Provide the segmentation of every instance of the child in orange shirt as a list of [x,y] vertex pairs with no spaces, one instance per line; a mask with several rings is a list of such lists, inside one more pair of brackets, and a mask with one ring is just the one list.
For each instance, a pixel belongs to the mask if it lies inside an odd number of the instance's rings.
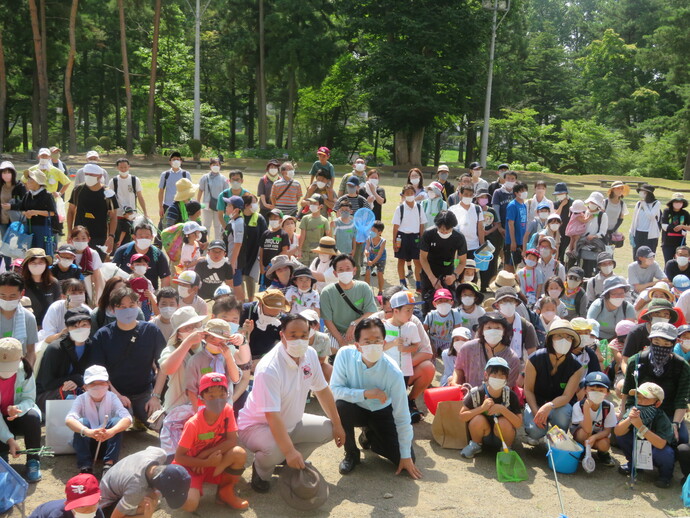
[[235,494],[234,488],[244,470],[246,451],[237,444],[237,426],[232,408],[227,404],[228,392],[228,381],[222,373],[208,373],[201,377],[199,388],[199,397],[205,406],[186,422],[175,455],[174,463],[184,466],[191,475],[191,483],[187,499],[182,508],[190,513],[196,510],[203,492],[203,483],[217,484],[216,503],[226,505],[235,509],[246,509],[249,504]]

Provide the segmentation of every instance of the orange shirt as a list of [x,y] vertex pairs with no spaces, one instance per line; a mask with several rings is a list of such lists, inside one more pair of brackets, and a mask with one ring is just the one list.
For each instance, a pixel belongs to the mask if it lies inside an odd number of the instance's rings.
[[213,424],[209,425],[203,415],[205,409],[201,409],[185,423],[182,435],[179,441],[179,445],[188,449],[187,455],[193,457],[197,456],[200,452],[218,445],[226,440],[226,433],[237,431],[237,426],[232,407],[227,404],[217,420]]

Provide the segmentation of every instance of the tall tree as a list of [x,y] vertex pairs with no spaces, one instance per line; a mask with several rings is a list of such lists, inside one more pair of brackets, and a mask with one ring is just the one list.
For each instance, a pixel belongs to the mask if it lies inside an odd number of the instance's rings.
[[69,150],[70,154],[77,154],[77,142],[74,112],[74,104],[72,94],[72,76],[74,65],[76,50],[76,23],[79,0],[72,0],[69,22],[69,51],[67,63],[65,71],[64,87],[65,93],[65,101],[69,133]]
[[149,136],[154,136],[154,122],[155,100],[156,78],[157,77],[159,37],[161,10],[161,0],[155,0],[151,57],[150,77],[146,129]]
[[2,36],[2,32],[0,29],[0,152],[4,151],[4,143],[6,127],[6,111],[7,89],[7,78],[5,60],[5,54]]
[[257,84],[256,88],[258,119],[258,126],[259,148],[266,149],[268,128],[266,100],[265,52],[264,0],[258,0],[259,12],[258,23],[259,53],[257,67],[256,80]]
[[[48,135],[48,104],[49,90],[47,69],[47,65],[44,52],[45,46],[44,40],[46,36],[41,30],[42,22],[44,25],[44,13],[40,14],[35,0],[28,0],[30,13],[35,57],[38,104],[36,109],[38,128],[33,127],[34,141],[40,145],[47,145]],[[44,0],[41,0],[41,8],[45,8]]]
[[130,79],[128,57],[127,50],[126,25],[124,5],[124,0],[118,0],[118,4],[120,27],[120,36],[122,60],[123,71],[125,91],[126,107],[126,145],[125,149],[128,156],[133,153],[133,143],[132,94]]

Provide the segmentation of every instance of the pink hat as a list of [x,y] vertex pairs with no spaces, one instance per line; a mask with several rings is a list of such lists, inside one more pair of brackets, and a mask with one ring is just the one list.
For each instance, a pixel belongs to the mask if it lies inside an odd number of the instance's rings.
[[584,201],[580,200],[575,200],[570,208],[570,213],[582,213],[586,211],[586,207]]
[[324,154],[329,157],[331,153],[329,148],[323,146],[318,148],[317,154],[319,153]]
[[452,294],[451,293],[448,289],[442,288],[441,289],[437,289],[434,294],[433,301],[434,302],[445,299],[448,300],[453,300]]

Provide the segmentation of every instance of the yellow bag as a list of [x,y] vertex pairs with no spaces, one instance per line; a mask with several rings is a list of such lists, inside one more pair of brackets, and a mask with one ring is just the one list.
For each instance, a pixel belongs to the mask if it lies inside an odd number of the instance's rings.
[[444,401],[438,403],[432,426],[432,434],[434,439],[441,447],[451,449],[462,449],[469,443],[469,437],[468,424],[459,420],[459,413],[463,405],[463,401]]

